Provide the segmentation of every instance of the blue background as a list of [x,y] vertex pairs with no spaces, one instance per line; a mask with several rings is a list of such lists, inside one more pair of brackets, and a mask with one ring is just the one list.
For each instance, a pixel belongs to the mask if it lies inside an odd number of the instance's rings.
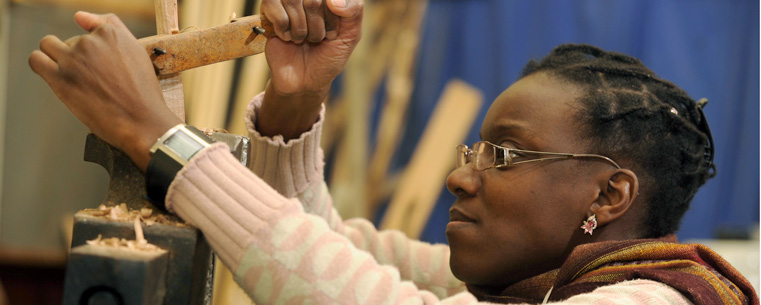
[[[406,132],[393,164],[398,171],[408,161],[446,82],[453,78],[461,79],[483,91],[485,103],[468,136],[467,143],[477,142],[480,125],[491,101],[518,78],[520,71],[528,60],[541,58],[561,43],[586,43],[638,57],[660,76],[673,82],[685,90],[695,99],[706,97],[710,101],[705,111],[715,140],[718,175],[703,186],[694,199],[678,233],[679,239],[714,238],[720,230],[746,231],[758,225],[759,215],[759,1],[720,0],[606,0],[571,1],[529,0],[455,1],[431,0],[423,24],[423,40],[418,51],[415,89],[408,113]],[[444,229],[448,220],[448,210],[455,197],[442,188],[442,194],[420,239],[433,242],[445,242]]]

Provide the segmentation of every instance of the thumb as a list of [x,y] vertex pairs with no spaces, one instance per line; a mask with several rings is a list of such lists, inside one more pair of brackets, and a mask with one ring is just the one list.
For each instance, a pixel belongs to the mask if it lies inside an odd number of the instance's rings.
[[78,11],[74,16],[74,18],[78,25],[83,29],[91,33],[95,28],[108,23],[124,26],[120,19],[116,16],[112,14],[100,15],[82,11]]
[[327,3],[328,9],[339,18],[338,31],[338,40],[350,41],[352,45],[355,45],[359,40],[361,36],[362,20],[364,4],[363,0],[328,0]]
[[326,1],[330,11],[341,19],[341,26],[347,25],[348,26],[355,25],[355,23],[358,27],[361,22],[363,11],[364,4],[362,0],[330,0]]

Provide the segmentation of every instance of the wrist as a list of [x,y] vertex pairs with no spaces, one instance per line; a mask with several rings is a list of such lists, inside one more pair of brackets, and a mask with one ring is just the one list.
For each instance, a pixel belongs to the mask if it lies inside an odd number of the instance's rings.
[[271,137],[278,135],[282,135],[285,141],[297,138],[303,133],[310,130],[311,126],[316,122],[319,117],[323,101],[325,100],[329,92],[330,87],[325,88],[320,91],[314,92],[301,92],[290,94],[278,92],[270,82],[266,88],[256,121],[256,129],[261,135]]
[[150,149],[151,156],[147,168],[145,175],[147,194],[153,203],[160,208],[164,208],[164,201],[170,185],[179,171],[199,152],[205,148],[210,147],[213,142],[205,133],[192,126],[180,123],[170,129],[166,132],[154,143]]
[[126,137],[128,140],[126,145],[121,145],[124,149],[124,151],[141,171],[145,173],[151,158],[150,149],[155,144],[158,139],[173,127],[183,122],[180,119],[173,116],[160,122],[156,121],[144,128],[136,129],[131,130],[130,135]]

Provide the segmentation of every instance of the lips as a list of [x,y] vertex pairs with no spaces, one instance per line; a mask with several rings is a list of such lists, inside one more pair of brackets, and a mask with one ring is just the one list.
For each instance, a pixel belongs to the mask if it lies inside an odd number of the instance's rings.
[[449,212],[450,218],[450,222],[465,222],[474,223],[475,221],[473,218],[468,216],[459,210],[454,208],[451,208]]

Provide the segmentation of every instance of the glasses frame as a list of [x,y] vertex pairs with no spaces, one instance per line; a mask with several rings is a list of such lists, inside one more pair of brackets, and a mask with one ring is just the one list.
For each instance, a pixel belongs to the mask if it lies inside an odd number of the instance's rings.
[[[474,170],[480,171],[492,168],[499,168],[515,166],[519,164],[551,160],[560,160],[578,158],[592,158],[601,159],[620,169],[620,165],[610,158],[601,155],[593,154],[584,154],[564,153],[546,152],[526,150],[510,148],[494,144],[487,141],[479,141],[472,144],[474,148],[479,143],[484,143],[490,145],[494,151],[492,155],[491,165],[482,169],[478,169],[474,157],[477,157],[476,153],[466,145],[461,144],[456,147],[457,151],[457,168],[461,167],[470,163]],[[545,156],[528,160],[514,161],[513,159],[518,154]],[[503,150],[504,156],[503,164],[497,164],[497,149]],[[465,161],[461,164],[459,163],[462,156]]]

